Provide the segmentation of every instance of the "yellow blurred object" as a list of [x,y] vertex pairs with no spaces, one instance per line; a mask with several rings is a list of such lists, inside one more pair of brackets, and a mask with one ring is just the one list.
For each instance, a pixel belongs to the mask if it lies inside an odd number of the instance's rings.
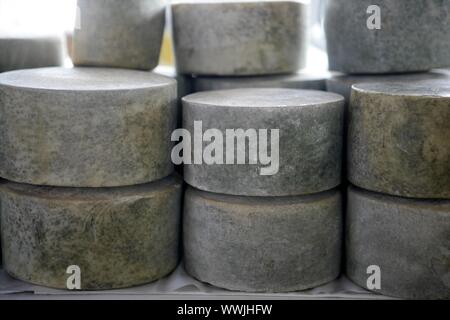
[[162,47],[160,57],[160,64],[163,65],[168,65],[172,66],[174,65],[174,61],[173,48],[172,38],[167,29],[164,33]]

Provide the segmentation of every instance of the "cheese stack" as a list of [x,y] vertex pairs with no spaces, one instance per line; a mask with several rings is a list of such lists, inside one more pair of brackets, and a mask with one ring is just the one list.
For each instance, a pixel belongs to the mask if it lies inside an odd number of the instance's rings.
[[370,288],[385,294],[403,298],[426,299],[450,299],[449,265],[450,253],[450,89],[448,81],[430,80],[411,83],[354,84],[349,115],[348,158],[348,178],[355,187],[349,188],[347,218],[347,275],[361,286],[366,286],[368,266],[375,265],[381,269],[381,282],[379,288]]
[[2,238],[5,270],[14,277],[35,284],[57,288],[68,288],[73,270],[78,270],[78,285],[74,289],[95,290],[128,287],[150,282],[169,274],[178,264],[180,211],[182,188],[181,179],[174,175],[174,168],[170,156],[172,145],[170,137],[177,123],[177,85],[175,80],[149,72],[157,64],[164,25],[164,2],[149,0],[124,1],[78,0],[78,22],[74,37],[74,69],[46,68],[3,73],[0,77],[0,176],[5,179],[0,185]]
[[[358,284],[369,289],[388,295],[404,298],[446,298],[450,297],[449,267],[450,231],[450,112],[449,87],[450,79],[444,70],[428,70],[450,66],[450,17],[449,13],[450,1],[416,0],[413,7],[408,0],[381,0],[375,4],[368,0],[334,0],[327,3],[325,26],[330,69],[344,73],[327,81],[327,90],[346,96],[347,164],[347,176],[352,185],[348,191],[346,239],[347,275]],[[380,274],[371,274],[374,269]]]
[[450,66],[450,59],[447,53],[450,48],[450,16],[448,10],[450,1],[420,0],[412,6],[410,1],[404,0],[382,0],[374,3],[369,0],[334,0],[327,2],[324,27],[326,36],[330,70],[339,72],[326,80],[327,91],[343,95],[346,99],[346,112],[347,114],[351,90],[351,86],[358,83],[413,81],[435,79],[450,79],[443,71],[429,71],[435,68]]
[[187,272],[199,280],[227,289],[254,292],[281,292],[302,290],[326,283],[336,278],[340,273],[342,230],[342,201],[339,186],[341,182],[341,172],[343,116],[343,96],[320,91],[287,89],[268,89],[258,88],[200,92],[183,98],[184,147],[181,158],[188,164],[184,166],[184,179],[190,186],[185,196],[183,228],[184,259]]

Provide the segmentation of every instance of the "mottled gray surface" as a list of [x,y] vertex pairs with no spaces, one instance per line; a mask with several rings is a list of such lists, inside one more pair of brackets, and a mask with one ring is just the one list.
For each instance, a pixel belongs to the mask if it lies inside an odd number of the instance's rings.
[[350,101],[351,91],[352,86],[356,84],[366,83],[397,82],[412,82],[426,80],[442,80],[447,79],[450,83],[450,75],[444,70],[437,70],[437,69],[429,72],[382,75],[350,75],[336,74],[326,80],[326,85],[327,91],[339,94],[345,97],[347,105]]
[[348,198],[346,245],[347,251],[347,275],[358,284],[367,289],[367,280],[369,276],[366,271],[369,265],[378,265],[381,269],[381,290],[374,290],[380,293],[401,298],[420,299],[450,299],[450,201],[414,200],[388,196],[364,191],[360,189],[350,188]]
[[[257,196],[280,196],[310,194],[331,189],[339,185],[341,181],[341,165],[343,133],[343,98],[338,95],[320,91],[285,89],[237,89],[233,90],[203,92],[187,96],[183,100],[183,117],[184,127],[190,131],[192,136],[194,121],[203,121],[203,131],[211,128],[220,129],[224,135],[227,129],[255,129],[280,130],[279,153],[279,172],[274,175],[260,176],[260,169],[269,166],[260,164],[250,166],[248,159],[245,165],[208,164],[198,165],[185,165],[185,179],[187,183],[202,190],[227,194]],[[270,154],[270,133],[267,140]],[[210,142],[204,142],[203,147],[207,146]]]
[[[346,73],[384,73],[426,71],[433,68],[450,66],[450,5],[450,0],[415,0],[412,6],[411,0],[379,0],[375,2],[371,0],[329,0],[327,9],[325,23],[330,70],[340,71]],[[368,30],[367,21],[371,14],[365,13],[370,5],[378,5],[381,9],[381,30]]]
[[318,286],[333,280],[339,275],[341,254],[342,228],[341,196],[338,190],[331,191],[314,196],[296,197],[262,198],[226,196],[202,192],[189,187],[185,196],[183,235],[185,266],[188,273],[201,281],[232,290],[255,292],[285,292],[302,290]]
[[98,66],[149,70],[155,68],[158,64],[165,21],[165,7],[167,2],[163,0],[135,0],[131,1],[117,0],[78,0],[80,28],[75,28],[73,43],[73,60],[75,65]]
[[319,74],[300,72],[295,74],[267,76],[253,76],[231,77],[220,77],[198,76],[191,78],[193,91],[194,92],[229,89],[248,88],[285,88],[300,89],[321,90],[326,91],[325,80],[331,76],[327,73]]
[[[349,106],[352,87],[353,85],[363,83],[390,82],[396,82],[400,81],[405,82],[411,82],[432,79],[448,79],[450,82],[450,77],[441,70],[434,70],[430,72],[398,74],[382,75],[347,75],[336,73],[331,77],[326,80],[327,91],[339,94],[345,97],[345,114],[344,137],[347,137],[348,131]],[[346,163],[347,151],[347,144],[344,140],[344,163]],[[346,176],[346,168],[344,168],[344,173]]]
[[242,1],[199,2],[181,3],[172,5],[174,45],[178,71],[183,74],[220,75],[261,75],[283,73],[293,73],[304,66],[307,46],[307,4],[295,1]]
[[147,72],[113,69],[81,68],[70,69],[56,68],[46,68],[6,73],[0,75],[0,158],[0,176],[13,181],[41,185],[76,187],[104,187],[130,185],[149,182],[166,176],[174,171],[170,156],[172,144],[169,137],[176,126],[177,113],[176,98],[176,82],[172,79]]
[[40,36],[0,33],[0,72],[4,72],[13,70],[34,68],[54,66],[60,66],[63,62],[63,42],[62,37],[54,36]]
[[450,82],[430,80],[412,83],[357,84],[353,88],[349,119],[348,152],[348,178],[354,184],[365,189],[400,196],[416,198],[450,198]]
[[9,183],[0,185],[2,238],[5,270],[13,277],[36,284],[56,288],[65,288],[68,275],[65,270],[71,265],[78,265],[81,269],[81,290],[100,290],[127,287],[151,282],[168,274],[176,267],[178,260],[181,193],[181,180],[177,177],[171,177],[151,184],[120,188],[103,188],[89,189],[42,187]]

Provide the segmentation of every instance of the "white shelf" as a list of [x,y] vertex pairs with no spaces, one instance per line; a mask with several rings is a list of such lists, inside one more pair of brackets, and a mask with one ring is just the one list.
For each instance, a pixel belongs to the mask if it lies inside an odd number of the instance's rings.
[[257,294],[229,291],[211,286],[197,281],[186,274],[180,265],[170,276],[150,284],[133,288],[117,290],[84,292],[78,292],[52,289],[33,285],[11,278],[4,270],[0,270],[0,300],[9,299],[31,299],[35,300],[48,299],[122,299],[145,300],[165,299],[176,300],[209,300],[213,299],[230,300],[276,299],[289,300],[332,299],[389,299],[387,297],[371,293],[357,286],[343,276],[336,280],[323,286],[309,290],[300,292],[277,294]]

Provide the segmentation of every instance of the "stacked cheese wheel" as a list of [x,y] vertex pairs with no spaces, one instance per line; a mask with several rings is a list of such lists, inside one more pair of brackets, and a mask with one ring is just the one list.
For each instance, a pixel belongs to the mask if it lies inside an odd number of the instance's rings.
[[450,13],[448,9],[450,5],[450,0],[416,0],[413,6],[409,0],[381,0],[376,3],[370,0],[335,0],[328,2],[326,11],[325,26],[330,69],[349,74],[384,74],[427,71],[434,68],[446,67],[450,66],[450,57],[447,53],[450,49]]
[[183,238],[185,265],[188,273],[200,280],[225,288],[234,290],[268,292],[293,291],[314,287],[332,280],[339,275],[342,224],[340,183],[341,175],[343,100],[341,96],[317,91],[296,89],[324,89],[326,75],[312,75],[298,70],[304,67],[307,45],[307,6],[301,1],[242,1],[192,2],[171,5],[177,73],[190,80],[190,89],[196,93],[183,98],[183,126],[185,131],[174,137],[183,137],[184,147],[174,149],[176,158],[185,163],[184,177],[189,186],[185,197]]
[[450,228],[450,88],[448,81],[430,80],[411,83],[385,83],[354,85],[349,115],[348,178],[355,187],[349,188],[347,220],[347,275],[357,283],[366,286],[367,268],[371,265],[377,265],[381,271],[381,286],[374,289],[385,294],[405,298],[432,298],[449,299],[450,295],[449,268]]
[[[417,0],[413,7],[408,0],[335,0],[327,2],[325,24],[330,70],[344,73],[331,77],[304,72],[307,43],[307,7],[303,1],[248,0],[192,1],[171,5],[176,70],[158,69],[165,76],[152,72],[158,63],[165,20],[165,0],[78,0],[78,18],[73,40],[73,68],[44,68],[7,72],[11,70],[60,65],[62,44],[55,38],[0,37],[0,108],[0,228],[5,270],[15,278],[47,287],[92,290],[121,288],[149,283],[167,275],[178,265],[181,239],[186,271],[200,281],[231,290],[254,292],[283,292],[303,290],[326,284],[339,276],[344,237],[346,275],[358,285],[382,294],[404,298],[450,299],[450,77],[447,69],[450,65],[449,0]],[[184,181],[189,185],[184,195],[184,216],[181,220],[182,181],[174,172],[174,165],[183,164]],[[69,283],[74,269],[79,280]],[[342,171],[351,185],[342,184]]]
[[[185,180],[190,186],[185,196],[183,237],[185,265],[188,273],[198,279],[227,289],[247,291],[270,292],[295,291],[314,287],[335,279],[340,273],[342,230],[341,194],[338,187],[341,181],[342,134],[344,97],[326,92],[289,89],[234,89],[197,93],[183,98],[183,120],[184,128],[194,140],[185,146],[183,157],[190,162],[184,169]],[[199,130],[205,134],[197,140]]]
[[324,90],[327,73],[317,74],[299,70],[305,66],[308,43],[308,7],[306,2],[267,0],[261,1],[243,0],[241,1],[211,1],[180,3],[172,5],[173,33],[177,67],[177,72],[190,80],[192,92],[242,88],[265,88],[280,87],[287,88]]
[[449,274],[450,222],[450,97],[448,72],[430,69],[450,66],[448,51],[450,47],[449,1],[419,0],[412,5],[408,0],[393,1],[383,0],[374,3],[368,0],[335,0],[328,2],[325,23],[330,69],[346,73],[327,80],[327,91],[343,94],[346,98],[347,163],[347,176],[352,185],[348,191],[346,241],[347,275],[363,287],[388,295],[404,298],[450,298]]
[[152,69],[157,62],[164,23],[164,7],[161,1],[133,1],[124,5],[123,1],[79,0],[80,24],[74,36],[74,61],[77,66],[71,69],[49,68],[8,72],[0,75],[0,176],[5,179],[0,186],[2,243],[5,269],[13,277],[36,284],[57,288],[66,288],[70,270],[74,267],[80,272],[79,286],[75,289],[89,290],[108,289],[133,286],[153,281],[170,273],[178,264],[180,209],[182,190],[181,180],[173,174],[173,165],[170,158],[172,144],[169,138],[177,123],[177,89],[175,80],[146,71],[107,68]]

